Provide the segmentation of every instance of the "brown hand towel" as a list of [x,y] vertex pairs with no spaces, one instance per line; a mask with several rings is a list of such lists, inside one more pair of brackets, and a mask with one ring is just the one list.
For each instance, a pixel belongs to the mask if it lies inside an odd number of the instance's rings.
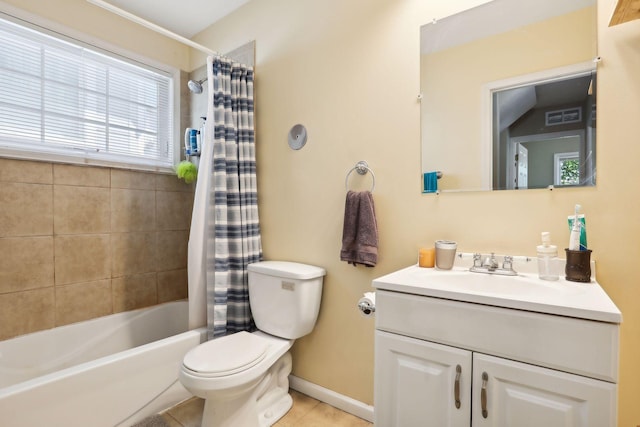
[[378,233],[372,194],[369,190],[360,192],[348,191],[345,204],[345,211],[343,229],[342,246],[340,259],[354,265],[361,264],[370,267],[376,266],[377,261],[378,239]]

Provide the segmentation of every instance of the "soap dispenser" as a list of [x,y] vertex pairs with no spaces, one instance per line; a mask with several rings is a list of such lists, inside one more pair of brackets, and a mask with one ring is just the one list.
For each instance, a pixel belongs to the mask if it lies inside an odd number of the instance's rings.
[[542,245],[537,246],[538,274],[540,279],[554,281],[559,279],[558,266],[558,257],[557,246],[550,244],[550,232],[542,232],[541,235],[542,241]]

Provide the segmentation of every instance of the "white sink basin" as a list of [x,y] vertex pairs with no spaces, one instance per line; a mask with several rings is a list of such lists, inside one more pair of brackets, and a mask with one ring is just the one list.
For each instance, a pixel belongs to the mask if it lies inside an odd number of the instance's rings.
[[434,269],[430,272],[420,268],[411,269],[409,274],[418,281],[424,281],[454,290],[464,292],[488,294],[498,297],[509,296],[524,296],[530,294],[550,293],[552,294],[573,295],[584,293],[589,284],[581,284],[565,281],[547,281],[541,280],[536,276],[529,274],[523,274],[515,276],[510,276],[470,272],[468,269],[458,268],[446,271]]
[[545,281],[538,278],[536,274],[522,274],[515,276],[506,276],[471,272],[465,267],[455,267],[451,270],[440,270],[432,268],[421,268],[414,265],[374,280],[373,285],[377,290],[387,290],[475,303],[595,320],[617,323],[621,322],[621,313],[597,282],[583,283],[566,281],[562,276],[559,281]]

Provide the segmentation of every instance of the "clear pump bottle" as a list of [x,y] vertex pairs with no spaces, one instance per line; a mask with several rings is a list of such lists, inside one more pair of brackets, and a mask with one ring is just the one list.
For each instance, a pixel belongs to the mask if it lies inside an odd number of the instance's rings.
[[550,232],[541,232],[542,241],[542,245],[537,246],[538,274],[540,279],[554,281],[559,279],[559,265],[557,246],[550,244]]

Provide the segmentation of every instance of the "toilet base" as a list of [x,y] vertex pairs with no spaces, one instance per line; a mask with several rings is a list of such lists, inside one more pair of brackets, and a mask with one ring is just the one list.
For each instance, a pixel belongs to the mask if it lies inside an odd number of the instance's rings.
[[269,427],[276,423],[281,417],[285,415],[292,406],[292,399],[288,392],[289,388],[288,376],[291,372],[292,366],[291,354],[287,352],[277,360],[260,381],[246,393],[229,398],[229,394],[233,395],[233,392],[229,393],[222,392],[219,396],[206,396],[202,423],[202,427]]
[[288,386],[287,389],[278,388],[270,391],[264,397],[269,403],[262,410],[258,409],[258,419],[260,427],[269,427],[276,423],[281,418],[290,410],[293,404],[293,400],[288,392]]

